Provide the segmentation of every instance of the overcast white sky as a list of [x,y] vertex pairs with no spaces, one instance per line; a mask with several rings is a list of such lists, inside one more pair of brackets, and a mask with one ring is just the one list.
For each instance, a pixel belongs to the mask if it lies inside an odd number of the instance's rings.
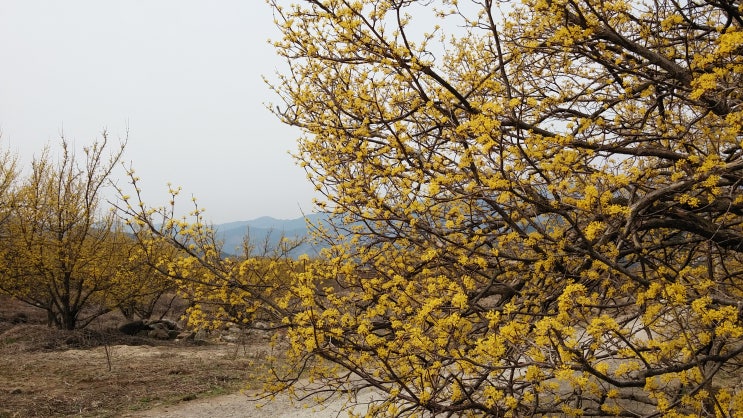
[[167,182],[183,186],[185,195],[181,205],[189,205],[192,193],[207,210],[207,217],[216,223],[252,219],[263,215],[291,219],[311,210],[312,187],[286,151],[294,149],[298,131],[280,124],[263,104],[278,100],[263,82],[261,76],[270,76],[283,65],[265,40],[277,37],[270,8],[261,0],[196,1],[192,0],[0,0],[0,146],[15,150],[25,163],[49,144],[57,150],[61,133],[79,149],[95,140],[105,127],[113,140],[129,135],[126,160],[133,163],[151,205],[166,200]]

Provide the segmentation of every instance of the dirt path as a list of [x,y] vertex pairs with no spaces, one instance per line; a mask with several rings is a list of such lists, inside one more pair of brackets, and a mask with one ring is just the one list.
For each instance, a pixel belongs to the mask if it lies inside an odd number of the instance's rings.
[[[292,403],[286,395],[280,395],[270,402],[265,404],[261,402],[250,401],[245,394],[233,394],[191,401],[168,406],[158,407],[150,410],[125,413],[119,417],[124,418],[200,418],[204,417],[237,418],[258,418],[262,417],[281,418],[320,418],[343,417],[348,416],[349,409],[343,400],[337,400],[323,407],[313,406],[304,407],[300,404]],[[363,415],[366,411],[366,407],[363,403],[373,398],[373,392],[367,391],[359,394],[359,404],[351,410],[355,413]]]

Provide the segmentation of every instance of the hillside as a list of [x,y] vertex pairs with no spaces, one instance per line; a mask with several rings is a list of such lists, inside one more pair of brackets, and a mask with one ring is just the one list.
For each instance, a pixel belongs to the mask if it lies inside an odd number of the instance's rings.
[[[265,216],[253,220],[233,222],[215,225],[218,237],[224,242],[223,253],[233,255],[240,253],[243,240],[246,236],[250,236],[250,241],[255,247],[259,254],[267,240],[270,248],[275,248],[278,244],[281,237],[294,238],[308,238],[307,220],[314,223],[326,219],[327,214],[311,214],[304,217],[285,220]],[[317,255],[320,249],[306,242],[290,253],[294,258],[302,254],[307,254],[311,256]]]

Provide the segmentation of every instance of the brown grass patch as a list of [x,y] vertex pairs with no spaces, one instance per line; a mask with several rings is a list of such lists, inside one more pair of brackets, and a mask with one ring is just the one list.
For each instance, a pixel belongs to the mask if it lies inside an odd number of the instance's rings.
[[[38,324],[38,316],[24,324],[12,321],[6,306],[0,313],[0,418],[12,417],[115,416],[127,411],[142,409],[236,391],[257,386],[251,378],[267,349],[267,343],[261,338],[238,345],[210,344],[200,346],[182,343],[127,336],[112,330],[100,331],[92,330],[62,331]],[[0,306],[6,301],[0,300]]]

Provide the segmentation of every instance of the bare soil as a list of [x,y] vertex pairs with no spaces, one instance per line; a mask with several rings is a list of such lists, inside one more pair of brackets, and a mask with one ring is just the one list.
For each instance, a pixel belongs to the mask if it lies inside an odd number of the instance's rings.
[[197,400],[190,402],[163,406],[148,410],[138,411],[124,414],[121,418],[197,418],[208,417],[231,418],[260,418],[264,417],[281,418],[337,418],[349,416],[349,412],[359,416],[364,416],[367,410],[367,404],[375,394],[372,390],[366,390],[353,400],[340,396],[327,401],[321,407],[310,402],[300,402],[292,401],[287,395],[279,394],[269,402],[253,400],[249,395],[239,393]]
[[46,327],[44,312],[26,306],[4,296],[0,296],[0,418],[21,417],[102,417],[125,416],[153,408],[170,408],[244,390],[252,390],[258,387],[256,378],[261,372],[260,367],[270,349],[266,335],[253,335],[231,344],[214,342],[203,345],[185,342],[164,341],[124,335],[109,325],[94,325],[85,330],[65,331]]

